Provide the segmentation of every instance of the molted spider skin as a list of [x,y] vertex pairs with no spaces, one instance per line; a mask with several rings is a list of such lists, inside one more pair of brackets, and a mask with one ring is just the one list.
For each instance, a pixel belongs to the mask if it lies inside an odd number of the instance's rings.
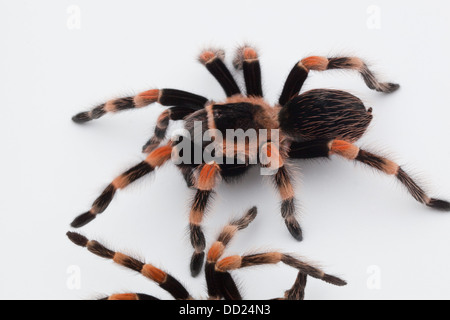
[[[206,240],[202,231],[203,218],[213,197],[218,181],[232,182],[241,179],[254,162],[263,169],[268,167],[262,160],[272,155],[278,160],[275,173],[270,178],[281,199],[280,212],[291,235],[300,242],[303,238],[303,231],[299,222],[292,176],[288,161],[294,159],[328,158],[336,155],[351,161],[359,162],[397,179],[417,201],[429,207],[444,211],[450,211],[450,202],[431,197],[396,163],[387,158],[359,148],[354,144],[366,131],[372,120],[372,108],[367,109],[359,98],[344,91],[323,89],[300,92],[310,72],[323,72],[336,69],[358,72],[369,88],[387,94],[399,89],[399,84],[380,82],[364,61],[356,57],[328,57],[311,56],[297,62],[289,73],[277,103],[271,104],[264,99],[261,81],[261,70],[257,50],[246,45],[239,48],[233,61],[235,68],[243,71],[246,93],[242,91],[224,62],[224,51],[220,49],[205,49],[199,56],[199,60],[223,88],[227,97],[220,103],[195,94],[175,89],[153,89],[140,93],[135,96],[111,100],[86,112],[81,112],[72,118],[77,123],[84,123],[101,117],[107,114],[144,107],[157,103],[168,107],[158,118],[153,135],[143,147],[143,151],[148,155],[146,159],[114,179],[94,202],[90,210],[75,219],[71,225],[77,229],[92,221],[107,209],[117,191],[125,188],[135,181],[148,175],[172,159],[173,155],[186,156],[190,163],[176,163],[188,186],[196,191],[192,202],[189,218],[190,239],[194,251],[191,261],[191,274],[196,277],[202,269]],[[225,139],[219,144],[219,159],[232,161],[206,161],[202,156],[211,142],[202,138],[207,131],[221,132]],[[226,139],[226,129],[256,130],[258,143],[254,147],[249,142]],[[181,120],[191,137],[174,137],[164,145],[170,122]],[[191,146],[191,155],[182,155],[179,147],[182,141]],[[271,141],[273,129],[278,131],[278,141]],[[195,122],[201,123],[201,130],[195,130]],[[222,152],[231,148],[231,154]],[[195,158],[199,152],[200,159]]]

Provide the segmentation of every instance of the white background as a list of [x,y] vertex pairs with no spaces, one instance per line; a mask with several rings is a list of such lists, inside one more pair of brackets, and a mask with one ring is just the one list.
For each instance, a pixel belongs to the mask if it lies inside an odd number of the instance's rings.
[[[113,178],[145,157],[139,151],[151,135],[162,106],[157,106],[106,117],[82,127],[72,123],[71,116],[106,100],[153,88],[178,88],[219,100],[225,96],[222,90],[196,58],[202,48],[213,45],[226,48],[229,62],[237,45],[249,41],[260,49],[266,97],[271,103],[276,101],[288,72],[298,60],[310,55],[356,55],[366,59],[381,78],[402,84],[401,90],[391,95],[383,95],[369,90],[358,75],[352,72],[312,73],[304,89],[324,87],[348,90],[362,98],[374,111],[374,120],[369,131],[359,144],[373,150],[386,152],[411,172],[420,174],[432,195],[450,199],[449,94],[450,49],[448,35],[450,28],[450,6],[448,1],[229,1],[93,1],[71,0],[14,1],[0,0],[0,134],[2,143],[0,221],[0,299],[86,299],[117,292],[139,291],[170,299],[168,294],[142,277],[105,261],[70,243],[65,236],[74,217],[89,209],[92,202]],[[301,220],[306,241],[298,243],[290,236],[279,213],[279,199],[275,190],[254,171],[239,185],[219,185],[217,198],[205,222],[207,240],[210,245],[224,224],[255,204],[259,209],[258,219],[234,241],[228,252],[233,255],[257,250],[277,249],[298,254],[321,264],[327,272],[341,276],[349,282],[348,287],[336,288],[316,280],[309,280],[307,299],[450,299],[450,215],[433,211],[417,203],[394,179],[338,158],[325,162],[300,162],[296,192],[302,209]],[[137,254],[181,280],[195,297],[206,297],[204,278],[191,279],[188,264],[192,252],[187,231],[189,205],[193,192],[187,189],[177,169],[169,164],[154,175],[119,193],[105,213],[80,231],[91,238],[104,241],[114,249]],[[236,272],[246,299],[278,298],[294,281],[297,272],[283,266],[272,266]],[[74,270],[79,270],[81,288],[74,288],[70,285]],[[80,28],[74,28],[73,9],[80,9]],[[370,284],[375,275],[382,286],[376,290]]]

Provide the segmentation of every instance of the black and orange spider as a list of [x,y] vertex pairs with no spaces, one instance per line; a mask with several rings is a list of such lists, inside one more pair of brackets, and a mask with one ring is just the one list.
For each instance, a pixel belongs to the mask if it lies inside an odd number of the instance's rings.
[[[247,228],[257,215],[257,210],[254,206],[240,219],[232,222],[224,227],[217,240],[211,247],[208,253],[205,274],[209,300],[242,300],[241,293],[229,271],[255,266],[277,264],[281,262],[300,271],[293,286],[280,300],[303,300],[308,276],[318,279],[337,286],[345,286],[346,282],[340,278],[327,274],[318,268],[291,255],[275,252],[268,252],[242,256],[231,256],[222,258],[227,246],[238,231]],[[157,283],[161,288],[165,290],[178,300],[193,300],[192,296],[180,282],[167,273],[150,264],[146,264],[134,258],[119,252],[112,251],[96,241],[89,240],[78,233],[68,232],[67,235],[72,242],[81,247],[85,247],[91,252],[103,258],[110,259],[120,265],[140,273],[145,277]],[[116,294],[109,296],[104,300],[159,300],[153,296],[137,293],[128,293],[126,294]]]
[[[289,159],[300,159],[324,157],[335,155],[360,162],[387,174],[395,176],[407,189],[416,200],[432,208],[449,211],[450,203],[430,197],[399,165],[386,158],[361,149],[354,144],[364,134],[372,119],[372,108],[367,110],[360,99],[344,91],[323,89],[299,93],[310,71],[323,71],[337,69],[358,71],[369,88],[385,93],[392,93],[400,87],[396,84],[379,82],[363,61],[355,57],[328,58],[315,56],[306,58],[297,63],[289,74],[278,102],[272,106],[263,97],[260,65],[257,51],[248,45],[238,49],[234,62],[235,69],[243,70],[247,94],[243,94],[224,62],[224,50],[205,49],[198,58],[217,80],[226,92],[227,98],[224,102],[217,103],[195,94],[173,89],[154,89],[141,93],[136,96],[108,101],[90,111],[77,114],[73,119],[76,123],[84,123],[99,118],[108,113],[143,107],[156,102],[164,106],[171,106],[159,116],[153,137],[144,145],[143,151],[150,154],[145,160],[113,180],[93,204],[91,209],[74,220],[72,226],[78,228],[92,221],[108,207],[118,189],[122,189],[166,163],[175,154],[179,156],[177,148],[181,139],[174,138],[165,145],[160,146],[165,138],[170,121],[184,120],[184,127],[191,137],[195,137],[195,123],[201,123],[201,135],[210,129],[225,135],[227,130],[259,130],[266,133],[257,135],[257,148],[248,147],[248,142],[222,141],[222,150],[230,146],[234,153],[216,154],[220,161],[198,161],[182,162],[177,164],[189,186],[197,189],[190,213],[190,225],[191,243],[195,250],[191,262],[191,272],[194,277],[200,272],[204,260],[205,240],[201,225],[208,202],[220,177],[228,183],[247,172],[254,159],[262,166],[267,166],[266,162],[260,161],[266,156],[276,160],[276,173],[270,176],[282,197],[281,214],[293,238],[301,241],[303,237],[302,230],[296,218],[295,193],[291,181],[293,176],[286,163]],[[192,141],[192,150],[200,150],[200,156],[206,149],[206,143]],[[270,140],[274,131],[279,133],[277,140]],[[189,158],[195,159],[193,151]]]

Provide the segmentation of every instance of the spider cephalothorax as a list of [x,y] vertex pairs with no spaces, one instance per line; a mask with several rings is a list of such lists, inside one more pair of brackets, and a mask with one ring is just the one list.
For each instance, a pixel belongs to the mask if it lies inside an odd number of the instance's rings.
[[[255,207],[247,212],[245,216],[232,222],[223,229],[217,240],[211,247],[208,253],[205,271],[208,293],[208,299],[217,300],[242,300],[241,294],[230,272],[234,270],[256,266],[283,263],[298,270],[298,276],[292,288],[286,292],[282,300],[303,300],[305,295],[305,289],[308,276],[338,286],[345,286],[346,282],[340,278],[327,274],[317,267],[288,254],[277,252],[267,252],[241,256],[231,256],[223,258],[224,253],[227,246],[238,231],[247,228],[257,215],[257,211]],[[96,241],[89,240],[80,234],[70,232],[66,234],[71,241],[81,247],[85,247],[91,252],[101,257],[112,260],[116,263],[139,273],[158,284],[162,288],[168,292],[177,300],[193,300],[192,296],[179,281],[164,271],[150,264],[146,264],[134,258],[119,252],[114,252]],[[153,296],[145,294],[130,293],[112,295],[104,299],[111,300],[159,300]]]
[[[277,103],[273,106],[263,99],[259,58],[256,50],[247,45],[238,49],[233,65],[244,73],[246,94],[243,94],[224,62],[223,50],[204,50],[198,58],[219,82],[227,95],[226,101],[218,103],[194,94],[174,89],[154,89],[141,93],[136,96],[108,101],[88,112],[79,113],[73,119],[77,124],[99,118],[107,113],[143,107],[156,102],[164,106],[171,106],[159,116],[153,137],[146,143],[143,149],[149,155],[146,159],[115,179],[96,200],[89,211],[81,215],[72,223],[72,227],[80,227],[90,222],[106,209],[118,189],[123,189],[136,180],[148,174],[172,158],[180,156],[178,148],[182,142],[192,146],[190,155],[183,154],[189,161],[176,162],[188,185],[196,190],[190,213],[191,242],[195,250],[191,263],[191,271],[194,276],[199,273],[204,260],[205,240],[201,226],[207,205],[219,178],[229,181],[242,176],[255,161],[262,167],[275,163],[275,171],[271,177],[282,199],[281,214],[291,234],[300,241],[303,237],[302,230],[296,218],[295,195],[290,171],[287,165],[288,160],[324,157],[335,155],[360,162],[397,178],[403,184],[416,200],[432,208],[449,211],[450,203],[432,198],[397,164],[386,158],[361,149],[353,144],[364,134],[372,119],[372,108],[367,109],[360,99],[344,91],[322,89],[299,93],[310,71],[323,71],[337,69],[359,71],[369,88],[385,93],[392,93],[400,87],[396,84],[379,82],[361,59],[354,57],[327,58],[323,57],[308,57],[297,63],[290,73]],[[251,147],[247,141],[237,142],[233,139],[218,140],[218,134],[225,135],[228,129],[256,130],[256,147]],[[170,121],[182,120],[189,137],[174,138],[162,146]],[[211,140],[220,141],[219,148],[214,148],[214,160],[195,159],[196,149],[202,156],[207,149]],[[210,130],[214,132],[209,141],[195,139],[197,134],[203,135]],[[196,123],[200,125],[200,133],[196,132]],[[232,150],[231,154],[219,151]]]

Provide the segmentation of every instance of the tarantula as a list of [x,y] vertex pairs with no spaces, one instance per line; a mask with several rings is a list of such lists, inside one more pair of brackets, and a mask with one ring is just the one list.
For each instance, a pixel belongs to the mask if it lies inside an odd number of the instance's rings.
[[[205,275],[207,283],[208,296],[210,300],[243,300],[240,291],[229,271],[255,266],[283,263],[300,271],[293,286],[280,300],[303,300],[308,276],[318,279],[337,286],[345,286],[346,282],[339,278],[325,273],[317,267],[298,259],[291,255],[275,252],[268,252],[249,255],[222,257],[227,246],[238,231],[247,228],[257,215],[257,210],[254,206],[241,218],[230,223],[224,227],[217,240],[210,248],[207,257],[207,262],[205,268]],[[191,296],[182,284],[170,275],[150,264],[146,264],[136,259],[119,252],[112,251],[96,241],[90,240],[79,234],[68,231],[67,235],[72,242],[79,246],[87,248],[91,252],[103,258],[110,259],[118,264],[142,274],[145,277],[157,283],[161,288],[165,290],[178,300],[193,300]],[[117,294],[109,296],[104,300],[159,300],[153,296],[139,293],[129,293],[127,294]]]
[[[224,62],[224,51],[213,49],[203,50],[198,59],[219,82],[227,96],[225,102],[217,103],[195,94],[173,89],[153,89],[131,97],[112,100],[89,111],[78,114],[72,118],[77,123],[84,123],[111,113],[142,107],[155,103],[170,107],[160,115],[153,135],[142,149],[149,156],[143,161],[114,179],[95,201],[89,211],[77,217],[71,225],[76,228],[84,226],[106,210],[117,190],[123,189],[136,180],[150,173],[171,159],[181,156],[178,146],[187,140],[195,151],[205,152],[209,145],[205,141],[197,142],[193,139],[175,137],[163,146],[170,121],[184,120],[184,127],[191,137],[196,137],[195,123],[201,123],[201,135],[212,129],[216,133],[226,134],[227,130],[259,130],[256,147],[250,147],[246,140],[235,142],[234,138],[221,141],[214,161],[195,160],[194,152],[187,156],[191,161],[177,163],[188,185],[196,190],[190,213],[190,226],[191,242],[195,251],[191,261],[192,276],[197,276],[202,267],[205,255],[205,240],[201,225],[209,201],[219,178],[229,182],[244,175],[255,162],[264,168],[273,163],[276,171],[271,177],[281,197],[281,214],[289,231],[295,239],[301,241],[304,235],[296,216],[295,195],[291,173],[287,165],[289,159],[325,158],[336,155],[365,164],[389,175],[395,176],[406,188],[416,200],[432,208],[449,211],[450,203],[430,197],[399,165],[384,157],[361,149],[354,144],[365,132],[372,120],[372,108],[367,109],[359,98],[344,91],[323,89],[313,90],[300,94],[301,89],[310,71],[322,71],[338,69],[358,71],[369,88],[384,93],[392,93],[399,88],[399,84],[379,82],[364,62],[358,57],[340,57],[330,58],[314,56],[303,59],[295,65],[288,76],[278,102],[272,106],[263,98],[259,58],[256,50],[248,45],[239,48],[233,63],[236,70],[243,70],[246,91],[244,95]],[[273,131],[278,133],[277,139],[271,139]],[[219,151],[223,149],[232,150],[231,154]]]

